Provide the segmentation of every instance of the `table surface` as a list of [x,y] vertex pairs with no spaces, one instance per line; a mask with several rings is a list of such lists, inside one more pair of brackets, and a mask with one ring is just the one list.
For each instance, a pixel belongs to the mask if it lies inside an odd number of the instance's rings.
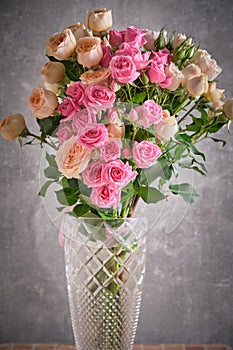
[[[231,350],[231,347],[221,344],[153,344],[134,344],[134,350]],[[0,350],[75,350],[75,346],[71,344],[64,344],[52,343],[44,344],[40,343],[30,344],[24,344],[9,343],[5,344],[0,344]]]

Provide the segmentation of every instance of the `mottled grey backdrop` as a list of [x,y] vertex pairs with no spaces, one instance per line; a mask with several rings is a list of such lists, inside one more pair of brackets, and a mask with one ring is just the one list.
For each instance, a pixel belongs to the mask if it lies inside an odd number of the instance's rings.
[[[233,344],[233,212],[233,161],[233,136],[228,136],[228,145],[223,149],[217,144],[206,142],[201,146],[207,152],[208,178],[182,173],[182,178],[189,178],[201,196],[193,205],[188,207],[174,196],[170,198],[168,203],[149,207],[150,227],[146,279],[140,320],[137,335],[137,342],[153,343],[162,342],[215,342]],[[73,342],[63,268],[63,252],[57,242],[57,230],[51,223],[37,194],[39,186],[38,170],[41,151],[35,147],[29,147],[21,151],[16,142],[8,142],[0,139],[1,166],[0,177],[1,195],[0,218],[1,227],[0,240],[0,342]],[[7,114],[20,111],[26,116],[29,127],[36,132],[36,123],[27,105],[27,97],[35,86],[40,83],[39,71],[44,62],[44,42],[52,33],[78,21],[85,21],[85,10],[105,6],[113,9],[114,25],[119,29],[127,25],[158,29],[167,24],[167,29],[190,34],[222,64],[223,72],[219,78],[222,87],[226,88],[228,97],[233,95],[232,63],[233,49],[233,2],[225,0],[150,0],[113,1],[49,0],[0,0],[0,26],[1,36],[0,53],[1,119]]]

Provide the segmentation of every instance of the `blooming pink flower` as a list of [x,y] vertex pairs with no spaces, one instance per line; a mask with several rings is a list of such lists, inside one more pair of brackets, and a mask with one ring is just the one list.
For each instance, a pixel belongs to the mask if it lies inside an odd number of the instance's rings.
[[130,45],[129,43],[125,42],[121,44],[119,49],[115,52],[115,55],[122,56],[130,56],[134,63],[136,68],[136,70],[140,70],[146,68],[148,65],[150,61],[149,60],[150,52],[145,52],[147,53],[142,54],[138,48]]
[[156,52],[156,53],[160,58],[164,64],[170,64],[172,60],[172,55],[170,51],[166,48],[163,49]]
[[147,30],[142,30],[137,28],[133,26],[126,28],[125,37],[125,41],[129,43],[133,46],[138,47],[138,48],[142,46],[147,42],[145,38],[143,37],[147,34]]
[[110,30],[109,33],[109,41],[111,46],[113,47],[117,47],[121,45],[121,43],[125,41],[125,31],[120,31],[120,32],[116,30]]
[[93,107],[110,106],[114,103],[115,99],[115,93],[108,88],[104,86],[95,85],[91,85],[86,88],[85,92],[84,105],[87,107]]
[[112,139],[105,141],[100,147],[100,158],[104,160],[106,162],[117,159],[119,157],[120,157],[122,142],[118,139]]
[[111,208],[109,207],[115,208],[119,206],[120,200],[121,190],[115,187],[113,188],[108,185],[104,185],[97,187],[93,187],[92,190],[90,197],[92,203],[97,206],[103,208]]
[[132,171],[132,167],[127,164],[125,164],[122,160],[118,159],[117,159],[103,165],[102,174],[102,178],[104,181],[104,183],[106,183],[113,187],[113,186],[122,187],[126,186],[127,184],[137,176],[137,172],[136,171]]
[[147,68],[150,62],[149,58],[150,54],[150,52],[146,52],[142,54],[140,51],[134,55],[133,60],[137,70],[141,70]]
[[89,124],[82,130],[80,132],[78,136],[78,142],[83,146],[84,146],[89,149],[93,149],[100,146],[103,143],[107,140],[108,136],[108,131],[104,124],[98,123],[94,124]]
[[64,116],[68,117],[68,120],[67,118],[62,120],[63,122],[71,119],[74,114],[78,111],[80,110],[79,104],[74,100],[70,97],[65,97],[63,102],[58,106],[58,111]]
[[110,70],[113,78],[121,83],[127,83],[132,82],[138,78],[140,74],[136,71],[136,67],[132,60],[132,57],[128,56],[114,56],[110,62],[109,67]]
[[90,124],[97,123],[95,110],[90,108],[84,108],[86,109],[81,110],[73,116],[72,121],[72,125],[74,132],[78,133],[79,134],[81,129],[87,126],[87,124]]
[[103,53],[103,56],[101,62],[100,60],[100,65],[104,67],[108,67],[109,66],[109,62],[110,62],[113,56],[112,56],[111,52],[110,47],[103,44],[101,44],[102,49]]
[[102,179],[102,170],[104,162],[102,161],[92,161],[94,162],[90,162],[87,167],[82,173],[83,179],[84,184],[85,184],[89,187],[93,187],[100,186],[104,185],[104,181]]
[[132,154],[129,148],[124,148],[122,152],[122,156],[127,159],[130,159],[132,156]]
[[72,124],[65,123],[61,123],[57,132],[56,135],[58,138],[60,146],[64,141],[65,141],[69,139],[70,137],[74,135],[73,128],[72,129]]
[[80,106],[81,104],[82,106],[83,98],[84,100],[85,86],[81,83],[83,82],[75,82],[74,84],[68,87],[66,91],[67,95],[68,95],[74,98]]
[[164,50],[159,50],[158,52],[154,52],[154,56],[152,62],[152,63],[148,71],[148,75],[151,82],[156,83],[157,83],[163,88],[164,88],[168,87],[171,83],[171,79],[172,78],[167,75],[165,70],[168,64],[170,64],[171,56],[170,51],[166,49],[162,49]]
[[129,115],[132,120],[136,121],[138,125],[145,127],[149,127],[150,125],[159,123],[163,116],[162,111],[162,107],[160,106],[152,100],[147,100],[140,106],[138,106],[130,111]]
[[139,143],[137,142],[136,141],[133,147],[133,158],[139,168],[147,168],[151,166],[156,163],[156,161],[160,156],[162,152],[158,146],[150,142],[150,141],[145,140]]

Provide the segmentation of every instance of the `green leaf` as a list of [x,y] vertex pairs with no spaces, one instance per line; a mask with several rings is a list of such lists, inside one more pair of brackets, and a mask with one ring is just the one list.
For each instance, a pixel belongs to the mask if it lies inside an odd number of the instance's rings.
[[176,161],[180,159],[182,155],[187,148],[187,146],[182,144],[180,144],[175,148],[175,152],[174,157]]
[[54,133],[58,127],[61,119],[62,119],[62,116],[49,116],[48,118],[40,119],[36,118],[38,123],[40,127],[40,130],[43,136],[50,135],[50,136],[54,136]]
[[178,164],[180,167],[185,168],[190,168],[190,165],[191,167],[194,161],[193,157],[192,157],[188,155],[183,157],[179,160]]
[[48,180],[41,188],[38,194],[39,195],[43,197],[45,197],[45,195],[49,186],[53,183],[54,183],[54,180]]
[[138,104],[139,104],[144,101],[144,100],[146,96],[146,92],[144,91],[139,93],[138,93],[132,97],[131,102]]
[[199,173],[204,176],[206,176],[206,172],[202,171],[201,169],[196,166],[191,167],[189,168]]
[[134,183],[134,187],[135,191],[143,200],[145,202],[149,204],[151,203],[155,203],[162,200],[166,198],[166,196],[161,192],[155,188],[154,187],[142,186],[136,181]]
[[87,213],[90,209],[90,206],[86,204],[79,204],[75,206],[73,210],[73,213],[78,217],[80,217]]
[[169,180],[172,174],[171,166],[171,162],[169,160],[165,159],[161,159],[157,161],[156,164],[148,168],[144,169],[141,170],[140,179],[140,183],[143,185],[149,185],[155,180],[160,177],[162,177],[168,180]]
[[169,188],[173,194],[177,195],[177,194],[181,195],[184,201],[190,203],[194,202],[194,200],[198,197],[198,193],[196,191],[190,184],[186,183],[182,183],[183,184],[171,184],[170,183]]
[[222,147],[224,147],[226,145],[226,141],[222,139],[218,139],[211,137],[207,137],[213,140],[215,142],[221,142],[222,143]]
[[70,206],[76,203],[78,199],[79,192],[78,190],[73,188],[67,187],[68,188],[64,188],[58,191],[55,191],[57,198],[60,204],[64,205],[68,205]]
[[58,179],[60,175],[60,173],[57,168],[58,167],[51,166],[47,167],[44,171],[44,173],[47,178],[54,179]]
[[57,164],[55,159],[55,155],[51,155],[46,152],[46,159],[50,166],[56,167],[57,169]]

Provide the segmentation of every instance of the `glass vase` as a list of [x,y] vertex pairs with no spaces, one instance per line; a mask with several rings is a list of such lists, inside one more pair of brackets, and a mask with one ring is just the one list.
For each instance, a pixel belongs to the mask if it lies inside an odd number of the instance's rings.
[[122,220],[112,220],[107,222],[100,219],[90,219],[86,218],[78,219],[70,217],[64,222],[65,248],[65,262],[68,293],[72,326],[77,350],[129,350],[133,348],[139,314],[145,268],[146,246],[146,235],[147,223],[145,218],[133,218]]

